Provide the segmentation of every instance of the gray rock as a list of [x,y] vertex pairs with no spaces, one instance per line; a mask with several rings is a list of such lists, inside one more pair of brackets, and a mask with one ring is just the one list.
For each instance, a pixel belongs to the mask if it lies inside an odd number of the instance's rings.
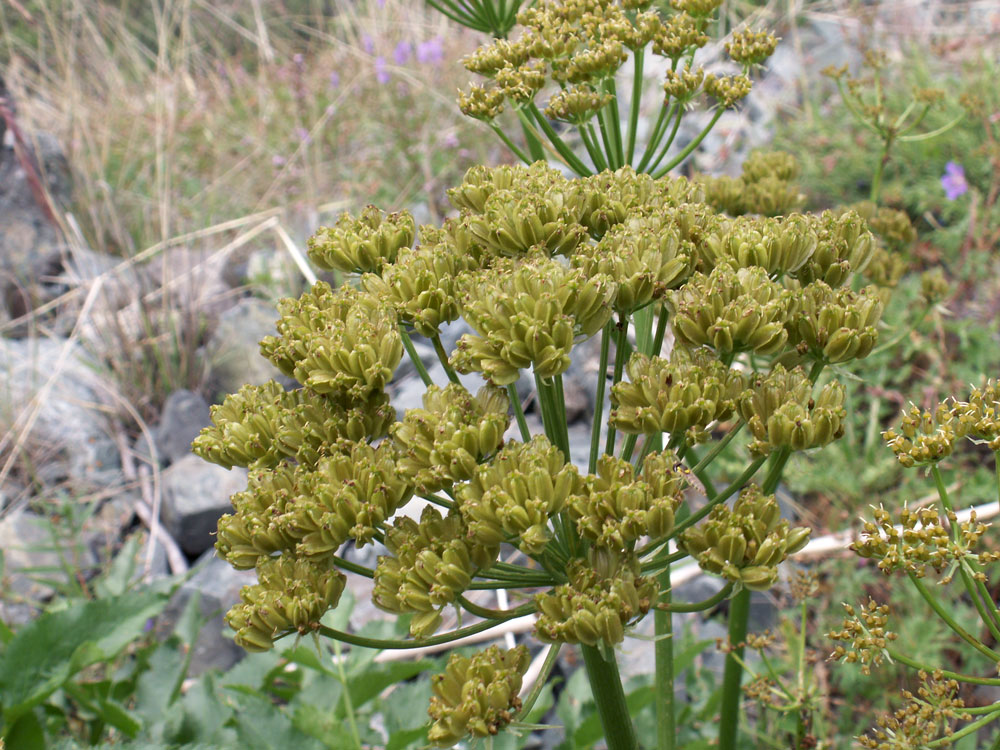
[[179,390],[170,394],[164,404],[162,416],[155,434],[155,438],[160,460],[167,465],[177,462],[191,452],[191,443],[201,430],[210,424],[210,412],[209,405],[201,395],[188,390]]
[[243,658],[247,653],[233,642],[233,633],[225,623],[223,618],[228,609],[239,602],[239,592],[242,587],[256,583],[255,571],[238,571],[210,550],[200,557],[191,578],[183,584],[161,616],[158,629],[164,636],[170,632],[193,595],[199,595],[199,612],[207,621],[200,632],[193,649],[189,677],[194,677],[210,669],[227,670]]
[[283,383],[287,381],[277,369],[259,353],[259,341],[266,336],[275,334],[275,323],[279,316],[273,304],[254,298],[245,298],[224,312],[219,318],[216,328],[203,349],[203,355],[210,369],[209,381],[214,393],[223,396],[236,391],[245,384],[261,384],[275,378]]
[[161,515],[164,526],[188,555],[199,555],[214,544],[214,535],[218,519],[225,513],[231,510],[230,496],[245,489],[247,481],[247,471],[239,467],[228,470],[190,454],[181,458],[162,474],[163,502]]
[[91,517],[73,537],[71,543],[67,544],[68,531],[52,525],[44,518],[25,509],[15,510],[0,520],[0,547],[3,551],[3,568],[0,574],[0,619],[9,625],[25,623],[38,613],[42,604],[57,592],[49,583],[77,576],[88,578],[97,571],[100,561],[108,558],[111,544],[115,544],[124,524],[117,512],[123,509],[118,505],[109,513],[98,512]]
[[60,231],[33,190],[33,181],[38,179],[38,184],[57,205],[68,200],[70,188],[69,169],[64,155],[55,139],[46,133],[27,133],[25,137],[28,161],[36,165],[28,170],[15,153],[11,138],[0,144],[0,297],[6,310],[13,316],[18,316],[30,310],[35,300],[43,296],[41,278],[57,270],[63,239]]
[[106,389],[100,386],[95,364],[77,344],[55,339],[30,339],[10,340],[0,338],[0,424],[12,424],[19,418],[24,419],[34,397],[47,385],[48,389],[38,404],[37,417],[25,443],[27,451],[40,451],[33,462],[37,469],[36,476],[45,483],[67,481],[81,488],[113,485],[121,479],[119,455],[115,443],[109,435],[102,410],[110,405]]

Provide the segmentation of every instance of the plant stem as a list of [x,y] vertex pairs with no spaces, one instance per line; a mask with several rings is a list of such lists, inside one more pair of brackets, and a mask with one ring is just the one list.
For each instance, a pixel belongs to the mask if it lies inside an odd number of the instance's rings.
[[719,724],[718,747],[722,750],[735,750],[739,720],[742,675],[744,670],[741,663],[743,656],[749,618],[751,593],[749,589],[742,589],[731,601],[730,607],[728,636],[731,652],[727,654],[724,669]]
[[937,670],[937,668],[920,662],[892,649],[886,649],[891,660],[899,662],[914,669],[932,673],[936,671],[940,671],[943,677],[971,684],[996,686],[1000,686],[1000,678],[986,678],[973,675],[967,675],[946,670]]
[[918,591],[927,603],[934,611],[951,629],[954,633],[993,663],[1000,662],[1000,655],[983,644],[977,639],[962,628],[943,607],[931,591],[914,574],[910,573],[909,578]]
[[639,746],[626,701],[617,663],[614,659],[605,660],[598,649],[592,646],[582,645],[581,648],[592,692],[604,731],[608,750],[638,750]]
[[[654,631],[657,639],[654,644],[657,740],[657,750],[674,750],[676,731],[675,727],[674,662],[672,612],[663,610],[658,606],[654,613]],[[658,577],[661,591],[659,605],[670,606],[672,594],[670,584],[670,567],[669,562]]]
[[433,385],[433,381],[418,355],[408,334],[401,324],[399,329],[404,347],[425,386]]
[[631,165],[634,157],[637,127],[638,123],[643,86],[643,73],[645,48],[641,47],[634,52],[632,97],[630,103],[630,115],[628,127],[627,155],[626,164]]
[[513,408],[515,418],[519,428],[523,442],[529,442],[531,438],[530,432],[516,388],[516,384],[512,383],[507,385],[508,396]]
[[448,361],[448,356],[445,350],[438,334],[435,334],[431,339],[436,353],[450,381],[455,384],[461,384],[458,376],[454,370],[450,365]]
[[[611,333],[613,324],[610,320],[603,328],[602,333],[597,388],[595,398],[594,414],[591,439],[591,445],[588,468],[588,473],[595,473],[599,450],[601,426],[603,422],[603,409],[605,393],[607,384],[606,379]],[[998,476],[1000,476],[1000,459],[998,459]]]
[[695,150],[714,127],[725,110],[720,107],[706,126],[686,147],[665,165],[652,175],[658,179],[662,177],[682,162]]
[[518,720],[524,721],[527,717],[545,685],[552,670],[556,662],[562,643],[553,643],[548,648],[544,662],[530,693],[526,696],[522,704],[522,707],[518,715]]
[[[660,609],[665,609],[671,612],[684,613],[689,613],[705,611],[713,608],[729,597],[732,593],[734,586],[733,582],[729,582],[715,594],[707,599],[700,602],[687,603],[683,602],[677,603],[670,603],[664,606],[662,602],[656,606]],[[667,582],[669,585],[669,578]]]
[[339,679],[343,688],[342,695],[351,735],[358,750],[362,750],[362,744],[348,685],[348,681],[341,652],[340,641],[334,641],[334,649]]
[[[616,345],[615,367],[613,381],[613,385],[618,383],[621,379],[623,369],[628,346],[627,334],[628,330],[628,318],[625,313],[621,313],[619,317]],[[605,448],[605,453],[609,454],[613,454],[615,445],[616,429],[609,421],[607,438]]]
[[726,489],[719,493],[715,493],[713,489],[706,484],[705,488],[709,501],[702,508],[690,515],[675,527],[673,535],[676,536],[709,514],[716,505],[726,501],[729,497],[737,492],[748,482],[764,463],[766,459],[762,457],[752,462],[737,479],[732,482]]

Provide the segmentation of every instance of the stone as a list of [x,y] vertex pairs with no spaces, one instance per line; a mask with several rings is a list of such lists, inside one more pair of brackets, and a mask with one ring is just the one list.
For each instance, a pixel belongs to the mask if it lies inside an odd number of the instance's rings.
[[211,423],[209,405],[200,394],[184,389],[172,392],[165,401],[161,418],[154,437],[160,460],[164,465],[169,465],[177,462],[191,453],[191,443],[204,427]]
[[239,594],[241,587],[256,583],[255,571],[239,571],[217,556],[214,550],[209,550],[202,555],[195,564],[193,574],[179,589],[160,617],[157,629],[160,634],[165,636],[170,633],[192,596],[199,595],[198,607],[202,616],[206,621],[194,644],[188,677],[195,677],[209,669],[228,670],[245,656],[246,652],[233,641],[233,631],[224,623],[224,615],[231,607],[240,601]]
[[0,620],[9,625],[23,624],[39,613],[44,603],[58,592],[56,581],[64,580],[67,585],[77,585],[78,579],[88,579],[99,571],[102,562],[108,561],[119,544],[122,533],[132,518],[130,500],[123,496],[103,503],[93,513],[79,505],[75,508],[84,514],[77,524],[68,513],[52,521],[23,507],[12,511],[0,519],[0,548],[3,552],[3,564],[0,568]]
[[56,206],[67,201],[70,191],[69,169],[64,154],[53,136],[40,132],[24,134],[24,145],[28,151],[24,162],[15,152],[13,136],[10,132],[0,145],[0,303],[13,318],[32,310],[35,301],[42,297],[41,279],[58,269],[60,253],[64,243],[62,235],[43,197],[43,192]]
[[214,331],[201,352],[210,369],[209,382],[213,393],[221,397],[235,392],[245,384],[259,385],[273,379],[285,383],[289,382],[273,364],[260,355],[259,341],[266,336],[275,334],[275,324],[279,315],[274,305],[255,298],[244,298],[220,315]]
[[22,446],[29,452],[35,479],[47,484],[67,481],[79,489],[110,486],[121,480],[120,457],[114,440],[110,437],[103,411],[111,406],[107,387],[101,387],[96,365],[78,344],[66,340],[41,338],[12,340],[0,338],[0,434],[12,426],[24,424],[34,407],[33,398],[47,387],[38,404],[37,416]]
[[183,457],[164,472],[162,478],[163,500],[161,511],[162,523],[185,553],[193,556],[198,555],[212,547],[218,519],[225,513],[231,511],[230,496],[245,489],[247,482],[247,470],[237,467],[229,470],[207,462],[192,454]]

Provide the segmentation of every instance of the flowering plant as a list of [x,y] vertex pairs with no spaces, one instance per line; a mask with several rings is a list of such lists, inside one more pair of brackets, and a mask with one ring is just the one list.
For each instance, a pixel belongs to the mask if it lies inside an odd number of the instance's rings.
[[[248,490],[233,496],[234,512],[220,520],[217,551],[236,568],[257,570],[259,583],[245,588],[227,618],[244,648],[263,651],[287,635],[326,636],[357,646],[403,648],[448,642],[524,615],[534,615],[534,635],[550,645],[540,675],[523,695],[526,651],[490,649],[470,659],[455,656],[435,683],[430,742],[446,747],[467,736],[489,737],[522,718],[534,703],[563,645],[580,646],[610,748],[637,747],[614,652],[641,619],[654,613],[659,746],[674,747],[672,612],[705,610],[730,597],[729,641],[719,725],[720,747],[735,747],[750,591],[774,586],[782,560],[805,545],[810,532],[783,519],[773,494],[790,453],[824,446],[843,434],[843,388],[823,368],[868,355],[877,340],[883,294],[877,288],[851,289],[873,256],[875,240],[856,212],[730,217],[706,202],[706,186],[681,178],[655,178],[627,169],[570,179],[540,162],[527,167],[473,168],[449,196],[460,216],[419,229],[407,212],[387,214],[372,208],[319,230],[309,243],[309,257],[319,268],[349,275],[338,289],[321,281],[298,299],[281,302],[277,333],[261,342],[262,354],[302,387],[288,391],[275,383],[243,389],[220,405],[194,447],[206,460],[250,468]],[[596,335],[601,341],[589,455],[583,466],[571,462],[562,379],[581,343]],[[347,573],[373,578],[373,603],[408,620],[411,640],[375,640],[326,626],[323,616],[339,602]],[[686,557],[727,584],[705,603],[674,600],[670,568]],[[385,391],[406,352],[426,385],[423,407],[397,415]],[[749,464],[722,490],[713,475],[714,461],[742,435],[748,436]],[[542,430],[533,432],[514,384],[530,371]],[[374,570],[348,560],[340,551],[346,543],[385,545]],[[788,157],[757,155],[750,168],[763,183],[787,173]],[[434,383],[412,341],[418,335],[430,341],[449,383]],[[450,353],[441,342],[441,328],[462,317],[470,328]],[[492,610],[476,592],[509,589],[522,603]],[[479,620],[440,634],[448,610]],[[400,513],[418,500],[423,510]]]

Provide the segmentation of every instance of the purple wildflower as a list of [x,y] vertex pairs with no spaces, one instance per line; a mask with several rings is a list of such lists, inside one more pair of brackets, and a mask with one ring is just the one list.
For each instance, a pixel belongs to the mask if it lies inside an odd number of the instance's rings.
[[394,62],[398,65],[404,65],[409,59],[413,52],[413,48],[411,43],[407,41],[401,41],[396,46],[393,53]]
[[334,89],[338,88],[340,84],[340,77],[338,72],[334,71],[329,74],[328,84],[329,88]]
[[277,168],[286,165],[286,157],[279,155],[273,155],[272,158],[272,165]]
[[416,51],[416,59],[421,64],[426,64],[434,66],[440,65],[444,59],[444,51],[442,39],[437,36],[429,40],[418,43]]
[[296,128],[294,132],[297,139],[305,144],[311,143],[312,139],[308,129],[300,126]]
[[387,69],[385,57],[379,56],[375,60],[374,64],[376,79],[380,84],[385,84],[389,82],[391,77]]
[[962,165],[952,161],[947,161],[945,168],[945,172],[941,179],[941,185],[945,192],[946,197],[949,201],[953,201],[968,192],[969,187],[965,175],[964,169]]
[[368,54],[372,54],[374,51],[374,41],[370,34],[364,33],[361,37],[361,42],[363,50]]

